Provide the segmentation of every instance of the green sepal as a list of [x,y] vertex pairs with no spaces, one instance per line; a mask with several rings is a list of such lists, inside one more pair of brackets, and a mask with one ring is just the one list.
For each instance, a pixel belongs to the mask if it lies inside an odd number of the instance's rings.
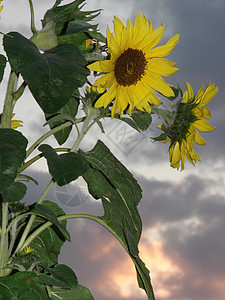
[[68,231],[66,229],[62,224],[60,221],[58,221],[56,214],[51,210],[47,207],[43,205],[39,204],[37,204],[33,207],[38,211],[38,215],[45,218],[57,227],[61,232],[65,238],[66,240],[71,241],[70,235]]
[[4,55],[0,54],[0,83],[2,81],[4,73],[4,71],[6,64],[7,61]]
[[26,149],[28,141],[20,132],[12,129],[7,128],[5,129],[0,129],[0,192],[3,192],[3,190],[10,186],[16,178],[18,171],[26,156]]
[[66,153],[59,155],[56,152],[51,146],[47,145],[41,145],[38,149],[42,152],[44,156],[47,160],[49,171],[54,180],[56,181],[59,186],[62,186],[71,182],[75,180],[80,176],[84,175],[84,173],[88,170],[89,166],[89,164],[86,159],[84,155],[81,153],[76,153],[72,152]]
[[163,133],[157,137],[152,138],[154,137],[151,138],[155,141],[166,141],[167,139],[167,135],[164,133]]

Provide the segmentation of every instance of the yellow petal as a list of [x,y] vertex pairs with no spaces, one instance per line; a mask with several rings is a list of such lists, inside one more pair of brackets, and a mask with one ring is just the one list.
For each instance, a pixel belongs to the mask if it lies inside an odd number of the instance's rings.
[[173,74],[179,70],[179,69],[173,67],[176,65],[175,63],[170,61],[166,59],[158,58],[154,58],[156,59],[150,59],[148,63],[148,67],[151,72],[155,73],[162,76],[169,76]]
[[97,79],[93,85],[94,86],[104,88],[110,87],[113,83],[115,81],[114,74],[115,73],[112,72],[108,73],[104,75]]
[[212,127],[206,120],[203,119],[195,121],[192,125],[197,129],[202,132],[208,132],[213,130],[217,127]]
[[113,71],[114,67],[114,63],[110,60],[101,60],[96,62],[95,62],[87,66],[88,69],[98,72],[103,72],[105,73]]
[[151,72],[148,72],[145,76],[148,78],[149,82],[149,86],[162,94],[167,97],[171,97],[174,96],[174,93],[172,89],[171,89],[169,84],[162,78],[158,75]]
[[206,143],[206,142],[200,135],[196,130],[195,135],[195,142],[200,145],[205,145]]
[[152,49],[148,52],[148,56],[153,57],[161,57],[166,56],[172,51],[179,41],[178,42],[179,37],[179,34],[177,34],[168,41],[165,45],[157,47],[153,49]]
[[95,107],[99,108],[102,107],[106,108],[109,104],[109,103],[113,101],[116,95],[116,90],[114,85],[112,85],[107,92],[102,95],[97,101],[95,104]]

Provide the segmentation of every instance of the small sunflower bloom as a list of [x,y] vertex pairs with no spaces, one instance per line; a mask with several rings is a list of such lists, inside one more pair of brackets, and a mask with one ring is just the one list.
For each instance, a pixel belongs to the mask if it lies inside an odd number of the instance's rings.
[[196,96],[194,98],[193,90],[190,84],[186,82],[187,90],[183,94],[182,100],[178,103],[176,108],[177,110],[175,117],[171,126],[160,125],[160,128],[166,133],[167,137],[166,141],[170,141],[169,151],[170,159],[170,163],[171,167],[183,170],[186,157],[194,166],[197,161],[201,161],[201,159],[197,153],[193,150],[194,143],[201,145],[205,145],[206,141],[201,137],[198,131],[203,132],[209,132],[217,128],[212,126],[205,120],[211,118],[211,114],[208,108],[203,107],[210,102],[217,92],[219,88],[209,82],[205,90],[202,84]]
[[3,5],[1,5],[1,0],[0,1],[0,13],[2,11],[3,7]]
[[29,246],[28,246],[23,249],[21,254],[25,255],[33,252],[34,250],[34,248],[32,248]]
[[[16,129],[18,127],[22,127],[23,125],[22,126],[22,121],[20,120],[11,120],[11,127],[12,129]],[[15,114],[13,112],[12,117],[13,118]]]
[[91,70],[106,73],[94,82],[93,86],[108,89],[97,101],[95,104],[96,107],[102,107],[106,108],[112,101],[114,101],[111,112],[112,119],[115,114],[120,112],[120,117],[122,117],[123,112],[129,105],[129,115],[135,109],[143,111],[151,112],[151,105],[160,105],[160,100],[155,94],[153,90],[155,90],[167,97],[173,97],[174,93],[171,87],[161,76],[170,76],[179,70],[173,66],[177,64],[161,57],[167,56],[178,43],[179,34],[175,35],[164,46],[154,47],[159,43],[162,38],[164,30],[164,23],[154,31],[152,23],[139,13],[136,18],[133,26],[129,18],[126,26],[118,17],[114,16],[114,35],[107,27],[107,43],[110,59],[103,60],[95,62],[87,66]]

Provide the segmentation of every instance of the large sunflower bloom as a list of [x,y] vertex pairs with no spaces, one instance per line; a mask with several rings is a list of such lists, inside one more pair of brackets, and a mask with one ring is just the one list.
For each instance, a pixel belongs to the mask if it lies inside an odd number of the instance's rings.
[[213,127],[204,119],[210,119],[211,115],[209,109],[203,107],[208,103],[209,103],[218,91],[218,87],[215,87],[213,83],[211,85],[209,81],[209,83],[205,90],[203,90],[203,84],[194,98],[193,90],[189,83],[185,82],[187,89],[183,94],[183,98],[178,104],[177,109],[177,113],[172,126],[168,129],[161,127],[167,134],[167,140],[170,140],[170,145],[169,150],[171,167],[183,170],[184,168],[185,158],[187,157],[190,162],[194,165],[197,161],[201,161],[201,158],[195,152],[193,148],[195,142],[200,145],[205,145],[206,142],[200,135],[196,130],[203,132],[209,132],[215,129],[217,127]]
[[165,45],[154,48],[162,39],[164,28],[164,23],[154,31],[152,23],[139,13],[136,18],[133,26],[129,18],[126,26],[118,17],[114,16],[114,35],[107,27],[107,42],[110,59],[95,62],[87,66],[90,69],[99,72],[107,73],[96,80],[93,86],[108,89],[96,102],[95,107],[106,107],[115,99],[111,112],[112,117],[118,112],[122,118],[123,111],[129,106],[129,115],[135,109],[143,111],[151,112],[150,104],[155,105],[160,105],[160,100],[155,94],[153,89],[168,97],[175,96],[171,87],[172,86],[163,80],[162,76],[169,76],[179,70],[174,67],[175,63],[162,58],[171,52],[178,42],[179,36],[178,34],[171,38]]

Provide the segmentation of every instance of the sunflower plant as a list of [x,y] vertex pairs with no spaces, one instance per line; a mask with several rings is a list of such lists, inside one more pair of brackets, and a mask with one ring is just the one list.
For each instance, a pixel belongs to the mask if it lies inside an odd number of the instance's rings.
[[[1,206],[0,223],[0,293],[3,299],[23,299],[24,295],[41,299],[94,299],[89,288],[79,284],[75,272],[68,266],[58,263],[58,256],[63,243],[70,240],[70,234],[66,228],[67,219],[81,218],[93,220],[109,230],[118,240],[133,262],[136,270],[139,287],[145,290],[148,299],[155,299],[148,269],[139,256],[138,246],[142,229],[142,221],[138,211],[138,205],[142,198],[142,191],[136,179],[101,140],[97,140],[94,148],[84,152],[79,146],[93,125],[104,133],[104,119],[116,118],[139,132],[148,130],[154,116],[161,119],[163,123],[159,126],[162,134],[152,140],[163,142],[170,141],[169,152],[171,167],[183,170],[186,156],[192,164],[201,160],[193,148],[195,142],[203,146],[206,142],[197,131],[206,132],[215,129],[205,120],[211,117],[209,109],[204,107],[215,95],[218,88],[210,82],[205,89],[202,85],[195,97],[190,83],[186,83],[187,90],[183,92],[180,87],[176,88],[164,79],[178,71],[175,63],[165,58],[179,42],[179,35],[172,36],[164,45],[159,45],[164,33],[164,24],[155,30],[150,20],[138,12],[133,25],[130,19],[126,25],[115,15],[114,20],[114,33],[107,28],[106,37],[99,31],[94,19],[100,14],[101,10],[83,11],[84,0],[77,0],[65,5],[61,5],[62,0],[56,0],[54,6],[45,13],[42,22],[42,29],[38,31],[35,27],[33,2],[29,0],[31,16],[31,38],[14,31],[3,34],[4,53],[0,55],[0,80],[3,80],[5,67],[11,68],[0,120],[0,202]],[[54,202],[45,199],[55,183],[61,187],[77,180],[80,176],[85,180],[91,196],[101,202],[104,212],[101,216],[86,214],[67,214]],[[48,131],[31,144],[23,132],[22,121],[14,119],[14,109],[17,101],[22,101],[24,90],[28,89],[43,113]],[[27,190],[26,181],[38,182],[27,174],[31,165],[38,162],[45,158],[51,178],[39,199],[32,199],[32,204],[27,206],[24,200]],[[170,109],[160,108],[161,101],[156,92],[173,104]],[[59,146],[55,148],[45,140],[53,135]],[[62,146],[70,138],[70,147]],[[0,2],[0,12],[4,13],[4,9]],[[18,83],[22,77],[22,84]]]

